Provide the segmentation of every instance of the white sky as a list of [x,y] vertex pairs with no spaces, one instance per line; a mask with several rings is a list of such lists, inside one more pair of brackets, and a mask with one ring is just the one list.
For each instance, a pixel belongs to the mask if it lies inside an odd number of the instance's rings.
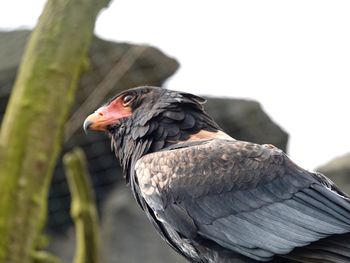
[[[102,13],[96,24],[96,32],[100,37],[113,40],[148,44],[158,47],[181,63],[181,68],[175,76],[167,82],[167,87],[202,94],[249,98],[258,100],[273,119],[291,135],[289,146],[289,155],[300,165],[310,169],[322,164],[339,155],[350,152],[349,90],[350,82],[350,1],[297,0],[291,1],[277,0],[273,1],[195,0],[166,1],[162,0],[117,0],[112,3],[109,8]],[[0,29],[28,28],[33,27],[43,7],[45,0],[3,0],[0,4]]]

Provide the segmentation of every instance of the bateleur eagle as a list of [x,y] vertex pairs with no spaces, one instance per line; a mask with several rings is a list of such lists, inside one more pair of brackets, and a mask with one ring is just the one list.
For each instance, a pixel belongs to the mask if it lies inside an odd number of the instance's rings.
[[130,186],[137,202],[164,240],[174,249],[192,262],[220,263],[295,262],[311,262],[350,263],[350,201],[347,195],[325,176],[319,173],[307,171],[293,163],[284,152],[271,145],[261,145],[249,142],[235,140],[221,130],[215,122],[203,109],[204,99],[192,94],[153,87],[139,87],[122,92],[92,114],[84,121],[84,129],[106,131],[112,139],[112,147],[120,161],[127,182]]

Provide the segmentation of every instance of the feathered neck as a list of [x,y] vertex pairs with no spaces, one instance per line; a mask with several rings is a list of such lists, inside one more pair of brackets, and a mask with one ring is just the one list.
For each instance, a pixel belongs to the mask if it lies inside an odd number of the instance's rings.
[[110,132],[112,139],[112,146],[122,166],[127,183],[133,175],[134,167],[137,161],[145,154],[159,151],[171,145],[183,142],[189,139],[191,135],[196,134],[203,130],[213,132],[220,130],[219,126],[215,122],[203,109],[202,103],[204,103],[204,99],[190,94],[181,94],[180,98],[161,100],[154,105],[147,105],[148,107],[140,107],[134,112],[132,116],[121,121],[119,125],[113,128]]

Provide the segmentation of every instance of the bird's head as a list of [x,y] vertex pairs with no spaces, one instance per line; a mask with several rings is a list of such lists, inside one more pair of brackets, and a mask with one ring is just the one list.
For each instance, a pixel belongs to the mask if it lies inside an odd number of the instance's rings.
[[[193,110],[193,114],[204,111],[202,105],[206,100],[203,98],[192,94],[164,89],[157,87],[144,86],[131,89],[122,92],[111,99],[104,105],[99,108],[85,119],[83,127],[86,132],[90,130],[97,131],[105,131],[109,133],[113,133],[119,128],[128,124],[134,127],[129,128],[145,127],[151,120],[155,118],[159,121],[172,122],[175,124],[181,124],[186,118],[186,112]],[[190,116],[186,119],[193,119]],[[194,127],[186,127],[189,129]]]
[[85,130],[106,131],[112,139],[113,146],[122,163],[126,157],[137,155],[139,159],[143,154],[151,152],[157,151],[173,144],[188,140],[193,135],[201,131],[216,132],[219,128],[215,122],[204,112],[202,103],[205,103],[205,99],[192,94],[164,89],[156,87],[150,87],[146,86],[127,90],[119,94],[86,118],[83,126]]
[[130,119],[137,114],[138,109],[143,108],[149,106],[149,102],[157,96],[154,95],[159,95],[160,92],[155,88],[137,88],[133,89],[127,90],[117,95],[111,99],[104,105],[99,108],[92,114],[87,117],[84,122],[83,126],[85,131],[91,130],[98,131],[103,131],[112,132],[122,123],[128,119]]

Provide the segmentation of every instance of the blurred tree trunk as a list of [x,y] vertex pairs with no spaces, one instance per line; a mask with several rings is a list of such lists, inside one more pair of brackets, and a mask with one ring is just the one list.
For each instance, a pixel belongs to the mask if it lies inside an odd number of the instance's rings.
[[75,224],[76,238],[76,249],[73,263],[99,263],[99,252],[98,219],[96,205],[95,203],[94,194],[86,164],[86,158],[84,152],[79,147],[71,152],[65,154],[63,159],[67,178],[72,198],[71,205],[71,210],[70,212]]
[[0,133],[0,263],[30,262],[46,218],[47,195],[52,174],[61,146],[64,124],[68,115],[74,96],[82,66],[87,64],[87,52],[92,37],[95,20],[97,15],[101,9],[108,4],[109,0],[48,0],[37,26],[31,35],[3,121]]

